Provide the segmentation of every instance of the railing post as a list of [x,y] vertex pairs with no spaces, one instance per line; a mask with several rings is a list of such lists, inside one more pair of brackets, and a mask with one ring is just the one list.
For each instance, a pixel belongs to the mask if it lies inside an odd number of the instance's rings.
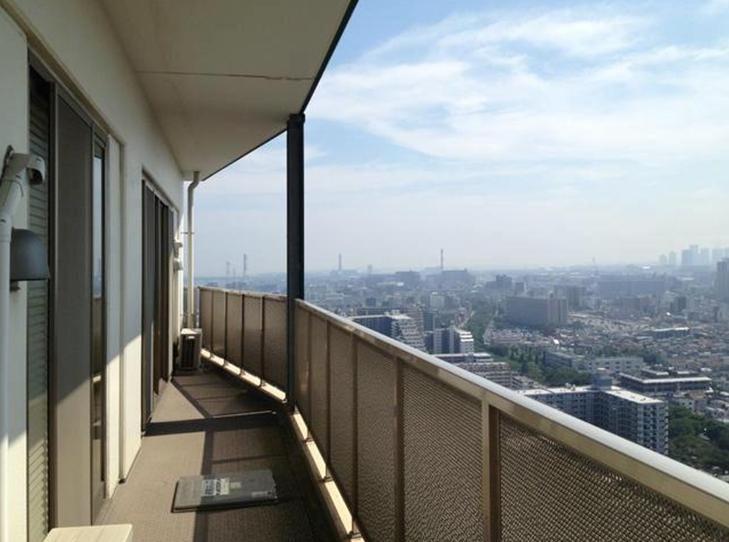
[[295,380],[296,332],[295,327],[296,299],[304,299],[304,122],[305,118],[303,114],[294,114],[289,117],[287,124],[287,345],[287,397],[288,408],[293,412],[295,400]]
[[498,410],[490,405],[485,397],[482,397],[482,426],[482,504],[484,519],[484,538],[490,542],[497,542],[501,540],[500,497],[499,462],[499,415]]

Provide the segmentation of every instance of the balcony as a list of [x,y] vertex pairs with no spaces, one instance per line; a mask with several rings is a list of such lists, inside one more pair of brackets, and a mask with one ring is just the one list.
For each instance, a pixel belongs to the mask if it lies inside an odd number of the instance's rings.
[[[675,461],[389,339],[299,299],[296,306],[294,393],[286,393],[286,299],[280,296],[200,288],[200,322],[203,329],[203,358],[240,382],[239,398],[229,401],[231,386],[199,414],[219,407],[226,416],[207,423],[233,426],[242,437],[228,452],[243,454],[259,437],[241,435],[265,418],[259,412],[249,419],[247,412],[271,408],[293,428],[341,537],[360,535],[369,540],[729,540],[729,485]],[[167,421],[165,413],[205,403],[204,396],[192,390],[207,383],[185,383],[179,379],[173,390],[167,391],[156,420],[162,432],[173,426],[198,423]],[[157,431],[146,437],[138,470],[129,482],[131,488],[148,467]],[[166,476],[176,469],[174,462],[158,466],[152,477]],[[203,460],[202,471],[219,472],[222,464]],[[122,513],[112,502],[114,521],[132,521]],[[176,418],[192,418],[193,411],[175,414]],[[228,513],[242,517],[252,512],[241,510]],[[223,385],[213,376],[211,391]],[[267,402],[276,402],[282,407],[262,407]],[[280,516],[271,514],[273,521],[290,521]],[[158,518],[171,515],[160,509]],[[181,448],[172,443],[172,455]]]

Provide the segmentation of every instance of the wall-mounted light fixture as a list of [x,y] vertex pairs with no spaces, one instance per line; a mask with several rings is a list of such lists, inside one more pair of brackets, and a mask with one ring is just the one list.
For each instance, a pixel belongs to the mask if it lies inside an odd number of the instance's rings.
[[22,281],[28,281],[47,280],[49,277],[49,272],[46,247],[40,237],[30,230],[14,228],[12,230],[10,252],[10,277],[11,283]]

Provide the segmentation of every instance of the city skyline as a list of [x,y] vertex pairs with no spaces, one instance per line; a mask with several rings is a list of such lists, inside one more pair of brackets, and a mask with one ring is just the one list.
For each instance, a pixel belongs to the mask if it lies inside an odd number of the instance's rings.
[[[509,266],[494,264],[461,265],[457,262],[449,262],[443,269],[466,269],[479,272],[489,272],[549,269],[574,269],[595,268],[600,269],[637,266],[648,267],[685,267],[681,260],[682,250],[688,249],[677,248],[642,261],[636,262],[602,262],[572,263],[550,266],[535,264],[531,265]],[[441,267],[439,251],[430,265],[420,266],[397,265],[397,263],[377,264],[371,262],[361,265],[346,266],[345,254],[338,252],[335,260],[330,267],[313,268],[307,265],[306,269],[307,273],[328,273],[337,271],[378,272],[413,271],[423,272],[436,270]],[[219,269],[198,276],[207,277],[243,276],[243,255],[235,262],[228,260],[218,265]],[[729,258],[729,247],[700,247],[700,245],[689,245],[710,250],[710,261],[706,263],[698,263],[695,265],[712,267],[719,262]],[[253,276],[285,273],[285,269],[257,271],[254,267],[254,272],[247,271],[246,276]],[[669,254],[676,255],[676,264],[668,264]],[[714,260],[715,250],[720,250],[722,254],[721,258]],[[667,260],[664,265],[661,260],[664,256]],[[246,257],[246,268],[250,260]]]

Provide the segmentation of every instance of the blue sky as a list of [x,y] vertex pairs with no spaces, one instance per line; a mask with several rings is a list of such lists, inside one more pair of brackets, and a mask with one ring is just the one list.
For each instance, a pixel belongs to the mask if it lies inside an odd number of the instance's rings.
[[[419,1],[361,0],[306,114],[307,250],[307,270],[334,269],[340,251],[346,267],[415,268],[436,265],[440,247],[446,250],[447,266],[477,268],[601,263],[650,262],[659,254],[691,244],[729,247],[729,0],[635,2]],[[250,273],[285,270],[285,142],[282,137],[218,174],[201,188],[196,199],[198,232],[197,268],[201,274],[224,274],[226,260],[239,268],[243,252],[248,253]]]

